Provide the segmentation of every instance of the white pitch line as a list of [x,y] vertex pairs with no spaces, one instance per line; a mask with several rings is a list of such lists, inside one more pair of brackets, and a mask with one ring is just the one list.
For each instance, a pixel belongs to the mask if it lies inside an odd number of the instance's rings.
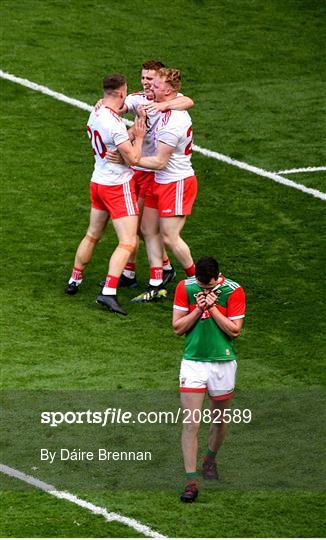
[[143,534],[147,537],[152,538],[169,538],[164,536],[145,525],[132,518],[127,517],[114,512],[108,512],[107,509],[93,504],[85,500],[81,499],[70,493],[65,491],[59,491],[53,486],[15,469],[0,463],[0,472],[12,477],[14,477],[39,489],[59,499],[64,499],[90,511],[93,514],[102,516],[106,521],[111,522],[116,521],[134,529],[138,532]]
[[260,176],[268,178],[276,182],[298,190],[311,195],[322,200],[326,200],[326,193],[320,191],[315,189],[309,188],[301,184],[294,182],[275,173],[247,164],[247,163],[232,159],[228,156],[212,151],[194,145],[193,148],[196,151],[208,157],[211,157],[217,160],[222,161],[239,168],[251,172]]
[[[87,111],[90,112],[92,111],[94,107],[86,103],[76,99],[70,97],[58,92],[54,91],[47,87],[33,82],[23,78],[18,77],[9,73],[5,72],[0,69],[0,77],[2,78],[21,85],[33,90],[44,94],[58,100]],[[128,126],[133,124],[129,120],[123,119]]]
[[93,108],[93,107],[85,103],[73,98],[68,97],[61,93],[52,90],[45,86],[40,85],[23,78],[17,77],[14,75],[4,72],[0,69],[0,77],[15,83],[19,84],[35,91],[37,91],[54,98],[58,100],[77,107],[90,112]]
[[[326,200],[326,193],[320,192],[319,190],[308,188],[302,184],[296,183],[281,176],[279,174],[268,171],[231,158],[231,157],[194,145],[193,150],[203,155],[229,164],[236,167],[272,180],[276,182],[298,190],[323,200]],[[0,77],[47,95],[61,101],[80,108],[84,110],[90,111],[94,108],[88,104],[54,91],[44,86],[32,82],[27,79],[21,78],[6,72],[0,70]],[[131,125],[131,121],[125,120],[126,125]]]
[[305,172],[311,172],[326,171],[326,166],[320,166],[318,167],[311,167],[299,168],[289,169],[277,171],[277,174],[291,174]]

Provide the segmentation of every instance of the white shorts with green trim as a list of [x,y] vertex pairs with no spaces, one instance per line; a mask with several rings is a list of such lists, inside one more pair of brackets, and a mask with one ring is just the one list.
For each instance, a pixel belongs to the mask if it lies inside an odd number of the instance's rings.
[[183,359],[181,363],[180,374],[180,392],[204,393],[207,391],[209,396],[215,400],[225,400],[231,398],[235,387],[237,364],[236,360],[219,362],[203,362]]

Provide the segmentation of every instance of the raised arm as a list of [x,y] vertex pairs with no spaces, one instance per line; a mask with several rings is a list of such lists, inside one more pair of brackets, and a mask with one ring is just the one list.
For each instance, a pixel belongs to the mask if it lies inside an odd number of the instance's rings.
[[205,295],[199,293],[196,297],[196,307],[189,313],[189,305],[185,288],[184,282],[180,282],[176,289],[173,310],[172,325],[174,330],[177,335],[183,335],[194,326],[201,317],[206,305]]
[[203,310],[197,305],[195,309],[189,313],[184,312],[179,310],[175,308],[173,310],[172,325],[174,330],[177,335],[182,335],[192,328],[200,318],[202,316]]
[[194,103],[192,99],[186,96],[179,96],[171,100],[163,102],[154,102],[150,104],[144,106],[144,109],[150,113],[157,112],[164,112],[170,109],[175,110],[187,110],[193,107]]
[[243,323],[244,319],[231,320],[223,315],[218,309],[217,306],[214,306],[208,310],[215,322],[221,329],[225,333],[232,338],[236,338],[240,336]]
[[[217,325],[219,326],[222,331],[232,338],[236,338],[240,336],[241,331],[243,324],[244,319],[241,315],[241,318],[236,316],[234,319],[227,317],[220,312],[217,307],[215,303],[217,296],[214,292],[210,292],[206,297],[206,308]],[[244,312],[244,308],[240,311]],[[242,289],[241,292],[242,295]]]

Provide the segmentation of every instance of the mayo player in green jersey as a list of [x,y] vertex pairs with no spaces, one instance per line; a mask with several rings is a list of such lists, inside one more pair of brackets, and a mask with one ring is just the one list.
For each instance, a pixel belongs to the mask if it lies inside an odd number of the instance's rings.
[[[177,335],[185,335],[185,343],[180,372],[180,381],[181,403],[183,411],[183,424],[181,441],[187,484],[180,500],[184,502],[193,502],[198,494],[197,464],[198,434],[202,409],[206,391],[210,399],[211,421],[208,442],[208,450],[203,463],[202,474],[205,479],[213,480],[218,478],[216,455],[226,436],[227,424],[224,420],[224,410],[230,408],[230,403],[234,390],[237,365],[233,340],[240,335],[245,314],[245,296],[243,288],[236,282],[223,276],[219,271],[219,263],[213,257],[203,257],[196,262],[195,277],[180,281],[176,289],[173,310],[173,327]],[[220,421],[214,423],[214,419]]]

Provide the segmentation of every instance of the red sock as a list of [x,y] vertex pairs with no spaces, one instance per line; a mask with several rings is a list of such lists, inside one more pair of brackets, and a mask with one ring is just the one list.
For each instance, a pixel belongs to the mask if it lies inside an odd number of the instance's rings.
[[136,263],[129,262],[126,264],[124,269],[130,271],[135,271],[136,269]]
[[76,267],[73,267],[72,273],[71,275],[71,279],[75,281],[79,281],[83,279],[83,270],[80,269]]
[[115,289],[118,287],[119,277],[110,275],[108,274],[106,278],[105,287],[107,288],[111,288]]
[[184,269],[187,276],[190,277],[194,277],[195,275],[195,265],[194,263],[188,268]]
[[163,268],[161,267],[151,267],[150,270],[150,279],[162,281],[163,279]]

